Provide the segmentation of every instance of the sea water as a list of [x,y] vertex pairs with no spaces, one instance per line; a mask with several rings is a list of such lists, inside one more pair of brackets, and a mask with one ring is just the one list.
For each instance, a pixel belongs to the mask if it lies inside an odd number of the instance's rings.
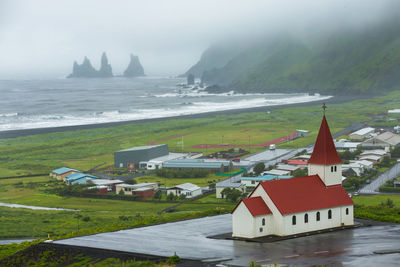
[[237,94],[233,92],[218,94],[211,94],[198,87],[185,88],[179,85],[185,83],[185,79],[180,78],[152,77],[135,78],[131,79],[115,77],[103,79],[61,79],[39,80],[0,80],[0,131],[92,124],[166,117],[218,111],[307,102],[326,99],[331,96],[310,95],[306,93],[288,94]]

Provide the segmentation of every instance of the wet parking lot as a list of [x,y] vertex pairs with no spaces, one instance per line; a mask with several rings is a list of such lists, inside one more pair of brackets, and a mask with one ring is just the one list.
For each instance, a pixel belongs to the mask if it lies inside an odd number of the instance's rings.
[[260,243],[232,240],[210,239],[209,236],[231,232],[231,214],[222,215],[178,222],[86,236],[56,241],[54,243],[107,249],[164,256],[171,256],[176,252],[182,258],[202,260],[213,259],[227,259],[223,263],[240,266],[247,266],[251,260],[259,264],[276,263],[283,263],[300,265],[351,266],[397,266],[400,261],[400,253],[377,255],[373,251],[400,249],[400,225],[371,226],[333,232],[269,243]]

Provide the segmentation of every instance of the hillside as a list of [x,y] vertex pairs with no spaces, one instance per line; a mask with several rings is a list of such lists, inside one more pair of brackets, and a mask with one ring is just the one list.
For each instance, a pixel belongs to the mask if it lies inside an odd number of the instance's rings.
[[[277,37],[259,43],[242,51],[233,57],[222,67],[210,67],[203,72],[202,80],[208,84],[216,84],[224,86],[227,91],[234,90],[238,92],[312,92],[338,94],[376,93],[393,90],[400,87],[400,19],[396,18],[375,25],[371,27],[365,27],[356,31],[349,29],[326,34],[324,38],[318,37],[306,40],[289,35]],[[201,61],[206,62],[208,58],[204,57]]]

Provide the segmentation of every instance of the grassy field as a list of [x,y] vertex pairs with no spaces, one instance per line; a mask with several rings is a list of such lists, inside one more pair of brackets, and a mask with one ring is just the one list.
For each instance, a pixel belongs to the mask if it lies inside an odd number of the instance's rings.
[[76,209],[80,211],[48,211],[1,207],[0,212],[0,238],[47,237],[47,234],[59,236],[71,234],[77,235],[78,227],[80,232],[99,232],[126,228],[183,218],[187,216],[194,216],[193,213],[206,212],[218,208],[225,211],[230,211],[234,204],[229,202],[222,202],[216,205],[212,198],[199,202],[184,202],[175,213],[158,215],[161,211],[177,204],[162,202],[146,202],[68,197],[64,197],[46,192],[52,187],[55,181],[47,177],[4,179],[0,181],[0,202],[56,208]]
[[[194,149],[189,147],[200,144],[229,144],[256,145],[286,135],[297,129],[311,130],[311,137],[298,139],[282,145],[280,147],[301,147],[310,143],[314,142],[321,119],[321,109],[318,104],[314,106],[285,108],[273,110],[269,113],[258,112],[229,115],[218,115],[207,118],[171,120],[119,126],[115,127],[54,133],[0,140],[0,177],[5,177],[47,173],[54,169],[64,165],[84,171],[103,163],[107,166],[113,165],[113,152],[122,149],[139,145],[143,145],[162,139],[188,133],[195,133],[181,138],[172,139],[165,142],[169,145],[172,151],[182,151],[182,140],[184,146],[183,151],[196,151],[206,153],[215,152],[222,149]],[[386,113],[388,109],[397,107],[400,102],[400,92],[394,92],[389,95],[339,104],[333,104],[328,106],[327,117],[333,133],[340,130],[356,122],[369,121],[373,116]],[[257,147],[251,147],[251,153],[257,152],[265,148]]]
[[150,182],[154,182],[158,183],[162,186],[173,186],[184,183],[192,183],[197,185],[201,187],[204,186],[221,181],[226,179],[227,177],[210,174],[206,177],[202,178],[166,178],[155,176],[144,176],[135,178],[138,184],[139,183]]
[[394,202],[395,207],[400,208],[400,195],[399,195],[380,194],[382,195],[362,196],[357,196],[353,198],[354,203],[359,205],[372,206],[377,206],[381,204],[379,203],[386,202],[388,198],[389,199],[390,199]]

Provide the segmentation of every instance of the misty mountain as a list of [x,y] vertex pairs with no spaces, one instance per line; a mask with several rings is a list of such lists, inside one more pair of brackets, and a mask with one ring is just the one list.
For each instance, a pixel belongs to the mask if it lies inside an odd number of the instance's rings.
[[306,39],[298,35],[290,34],[283,34],[266,39],[233,55],[224,66],[212,65],[217,54],[228,55],[220,45],[209,58],[205,52],[201,59],[193,68],[200,65],[209,67],[203,71],[202,81],[208,84],[217,84],[223,86],[226,91],[234,90],[238,92],[314,92],[338,94],[355,94],[367,92],[374,93],[392,90],[399,88],[400,82],[400,18],[392,18],[368,27],[355,30],[345,29],[320,36]]

